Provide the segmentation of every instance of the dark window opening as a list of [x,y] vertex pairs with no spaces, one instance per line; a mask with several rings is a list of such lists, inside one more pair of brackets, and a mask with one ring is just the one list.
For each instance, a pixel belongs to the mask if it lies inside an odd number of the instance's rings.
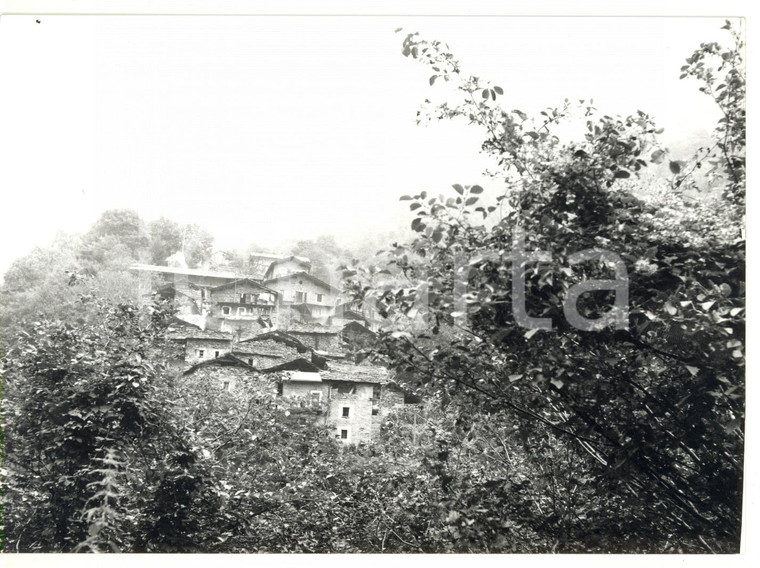
[[341,439],[348,439],[348,430],[342,429],[340,435]]
[[198,357],[203,358],[205,353],[204,350],[198,350]]
[[342,417],[344,418],[348,418],[350,413],[350,407],[343,407],[342,410]]
[[220,355],[220,351],[215,351],[214,354],[215,358],[218,358]]
[[251,358],[248,359],[248,364],[251,366],[253,366],[253,359]]
[[379,409],[377,408],[372,408],[372,415],[375,416],[379,414]]
[[355,386],[351,384],[341,384],[336,387],[338,388],[337,389],[338,393],[345,394],[354,394],[355,390]]
[[283,385],[282,383],[278,383],[277,386],[277,394],[281,396],[283,393]]

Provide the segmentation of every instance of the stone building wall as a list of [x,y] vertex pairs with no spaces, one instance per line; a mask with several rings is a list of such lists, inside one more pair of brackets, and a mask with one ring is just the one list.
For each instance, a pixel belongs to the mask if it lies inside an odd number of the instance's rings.
[[209,383],[212,388],[215,386],[220,389],[231,391],[239,387],[243,381],[267,381],[267,377],[260,377],[256,371],[234,366],[216,366],[210,365],[201,367],[185,377],[186,380],[196,381]]
[[[371,442],[372,436],[372,405],[373,385],[369,383],[331,383],[330,393],[326,418],[326,424],[334,430],[335,438],[341,442],[354,444]],[[350,385],[355,388],[352,394],[340,392],[342,385]],[[348,417],[344,416],[344,408],[348,408]],[[347,437],[342,436],[343,431],[347,432]]]
[[210,339],[188,338],[185,343],[185,363],[189,366],[224,355],[230,352],[231,348],[231,339]]

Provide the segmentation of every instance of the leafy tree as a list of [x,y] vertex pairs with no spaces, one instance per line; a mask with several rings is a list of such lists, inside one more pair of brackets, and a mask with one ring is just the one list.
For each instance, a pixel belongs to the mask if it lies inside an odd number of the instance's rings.
[[209,262],[211,256],[214,239],[213,235],[201,227],[195,224],[188,224],[183,227],[183,250],[189,266],[196,267]]
[[151,263],[158,265],[164,265],[169,257],[178,251],[182,250],[182,227],[177,223],[164,217],[158,219],[148,224],[148,229],[150,240]]
[[331,235],[322,235],[313,240],[306,240],[298,241],[292,249],[292,254],[309,258],[312,262],[312,274],[325,280],[329,280],[333,271],[341,263],[347,260],[347,253],[336,243],[335,238]]
[[[580,536],[589,518],[596,517],[597,539],[611,551],[664,551],[677,542],[678,550],[737,551],[741,512],[744,391],[744,242],[738,238],[743,206],[743,79],[739,41],[733,50],[705,43],[689,61],[684,74],[722,85],[724,111],[713,156],[716,168],[726,176],[722,197],[731,207],[722,220],[735,230],[711,236],[709,224],[692,215],[688,232],[664,230],[662,212],[636,196],[635,177],[666,153],[657,141],[658,128],[641,110],[629,117],[598,116],[592,105],[580,105],[587,129],[583,140],[562,142],[552,129],[575,112],[567,100],[561,108],[545,110],[536,121],[519,110],[507,111],[496,103],[504,90],[465,73],[444,44],[411,34],[404,39],[403,53],[432,68],[431,84],[438,79],[453,84],[458,100],[435,107],[432,114],[441,119],[463,119],[484,130],[483,151],[494,157],[505,191],[493,204],[481,204],[482,187],[455,185],[453,196],[404,195],[416,217],[411,226],[418,236],[408,245],[395,246],[388,256],[389,269],[410,277],[406,287],[373,291],[368,270],[351,284],[357,297],[373,302],[394,321],[395,330],[381,333],[377,352],[399,370],[414,375],[430,395],[465,401],[510,417],[541,447],[557,450],[556,438],[593,467],[585,474],[598,492],[592,501],[598,508],[575,517],[566,534]],[[622,289],[588,290],[578,296],[578,282],[616,277],[598,256],[572,262],[574,252],[601,249],[616,251],[627,267],[628,313],[610,306]],[[680,188],[699,165],[671,164],[672,188]],[[565,317],[569,303],[583,318],[600,320],[588,332],[571,325]],[[523,239],[525,252],[549,251],[553,262],[517,256],[513,249]],[[539,328],[526,329],[527,318],[550,318],[554,325]],[[718,70],[708,69],[704,59],[720,53]],[[683,204],[675,199],[671,206],[680,212],[669,223],[685,216]],[[514,292],[525,286],[526,312]]]
[[161,338],[168,313],[158,304],[141,309],[129,304],[114,304],[91,296],[81,298],[93,317],[66,322],[45,318],[32,324],[4,356],[6,476],[5,511],[6,547],[15,551],[130,550],[190,550],[196,528],[182,516],[194,512],[213,516],[214,500],[208,498],[204,475],[195,465],[195,454],[166,413],[169,374],[161,360],[166,356]]
[[137,213],[131,210],[122,209],[106,210],[85,236],[83,242],[83,255],[86,259],[101,263],[116,261],[121,258],[129,259],[125,262],[137,260],[145,256],[148,245],[148,238],[144,224]]

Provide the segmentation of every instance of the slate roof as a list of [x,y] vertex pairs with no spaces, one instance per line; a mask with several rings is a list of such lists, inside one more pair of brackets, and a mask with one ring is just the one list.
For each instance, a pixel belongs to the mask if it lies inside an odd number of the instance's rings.
[[226,367],[233,366],[255,371],[256,369],[241,359],[231,354],[226,354],[217,358],[206,360],[194,365],[185,371],[184,371],[183,375],[189,375],[202,368],[211,366]]
[[312,349],[301,342],[301,341],[285,332],[280,330],[275,330],[263,333],[244,339],[239,342],[241,344],[259,342],[269,340],[276,341],[295,348],[302,353],[309,351]]
[[277,291],[269,288],[265,286],[260,282],[250,278],[241,278],[230,282],[228,282],[211,288],[212,291],[220,290],[226,288],[231,287],[235,287],[240,286],[244,284],[249,284],[257,288],[274,294],[279,295]]
[[318,367],[306,359],[299,358],[285,363],[261,370],[262,372],[266,373],[284,371],[296,371],[318,373],[322,372]]
[[336,335],[340,332],[342,328],[338,326],[327,326],[317,323],[292,323],[288,329],[288,333],[315,334],[321,334]]
[[360,382],[379,384],[387,384],[392,383],[388,370],[384,367],[372,365],[358,365],[346,362],[329,361],[326,370],[320,372],[323,381]]

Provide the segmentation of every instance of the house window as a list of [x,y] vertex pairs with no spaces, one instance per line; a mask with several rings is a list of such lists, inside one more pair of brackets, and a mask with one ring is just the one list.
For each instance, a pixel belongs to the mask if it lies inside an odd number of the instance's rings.
[[217,358],[220,356],[220,350],[219,352],[218,350],[214,352],[214,357]]
[[379,408],[375,407],[373,407],[372,410],[372,414],[373,416],[377,416],[379,413]]
[[319,303],[323,302],[323,294],[318,294],[320,293],[316,294],[316,298]]
[[303,301],[306,302],[307,302],[307,296],[308,296],[306,292],[304,292],[303,295]]
[[342,418],[349,418],[350,416],[350,407],[342,407]]
[[336,387],[339,394],[354,394],[355,392],[355,386],[351,384],[341,384]]
[[321,402],[321,398],[322,394],[321,391],[311,391],[310,394],[310,401],[312,405],[317,405]]
[[250,366],[253,366],[254,362],[253,364],[253,359],[249,357],[247,361]]
[[341,439],[344,440],[348,440],[349,438],[349,433],[348,429],[341,429],[340,434]]
[[203,349],[199,349],[198,352],[198,357],[203,359],[205,352]]
[[283,385],[282,383],[278,383],[277,386],[277,394],[280,396],[284,395],[283,394]]
[[228,381],[224,381],[223,384],[223,390],[230,392],[230,382]]
[[228,307],[224,307],[223,306],[222,311],[224,315],[229,315],[230,313],[230,308]]
[[296,294],[296,300],[297,302],[301,302],[305,301],[305,296],[303,292],[298,291],[294,294]]
[[244,315],[246,312],[246,308],[244,307],[239,307],[238,310],[238,315]]

